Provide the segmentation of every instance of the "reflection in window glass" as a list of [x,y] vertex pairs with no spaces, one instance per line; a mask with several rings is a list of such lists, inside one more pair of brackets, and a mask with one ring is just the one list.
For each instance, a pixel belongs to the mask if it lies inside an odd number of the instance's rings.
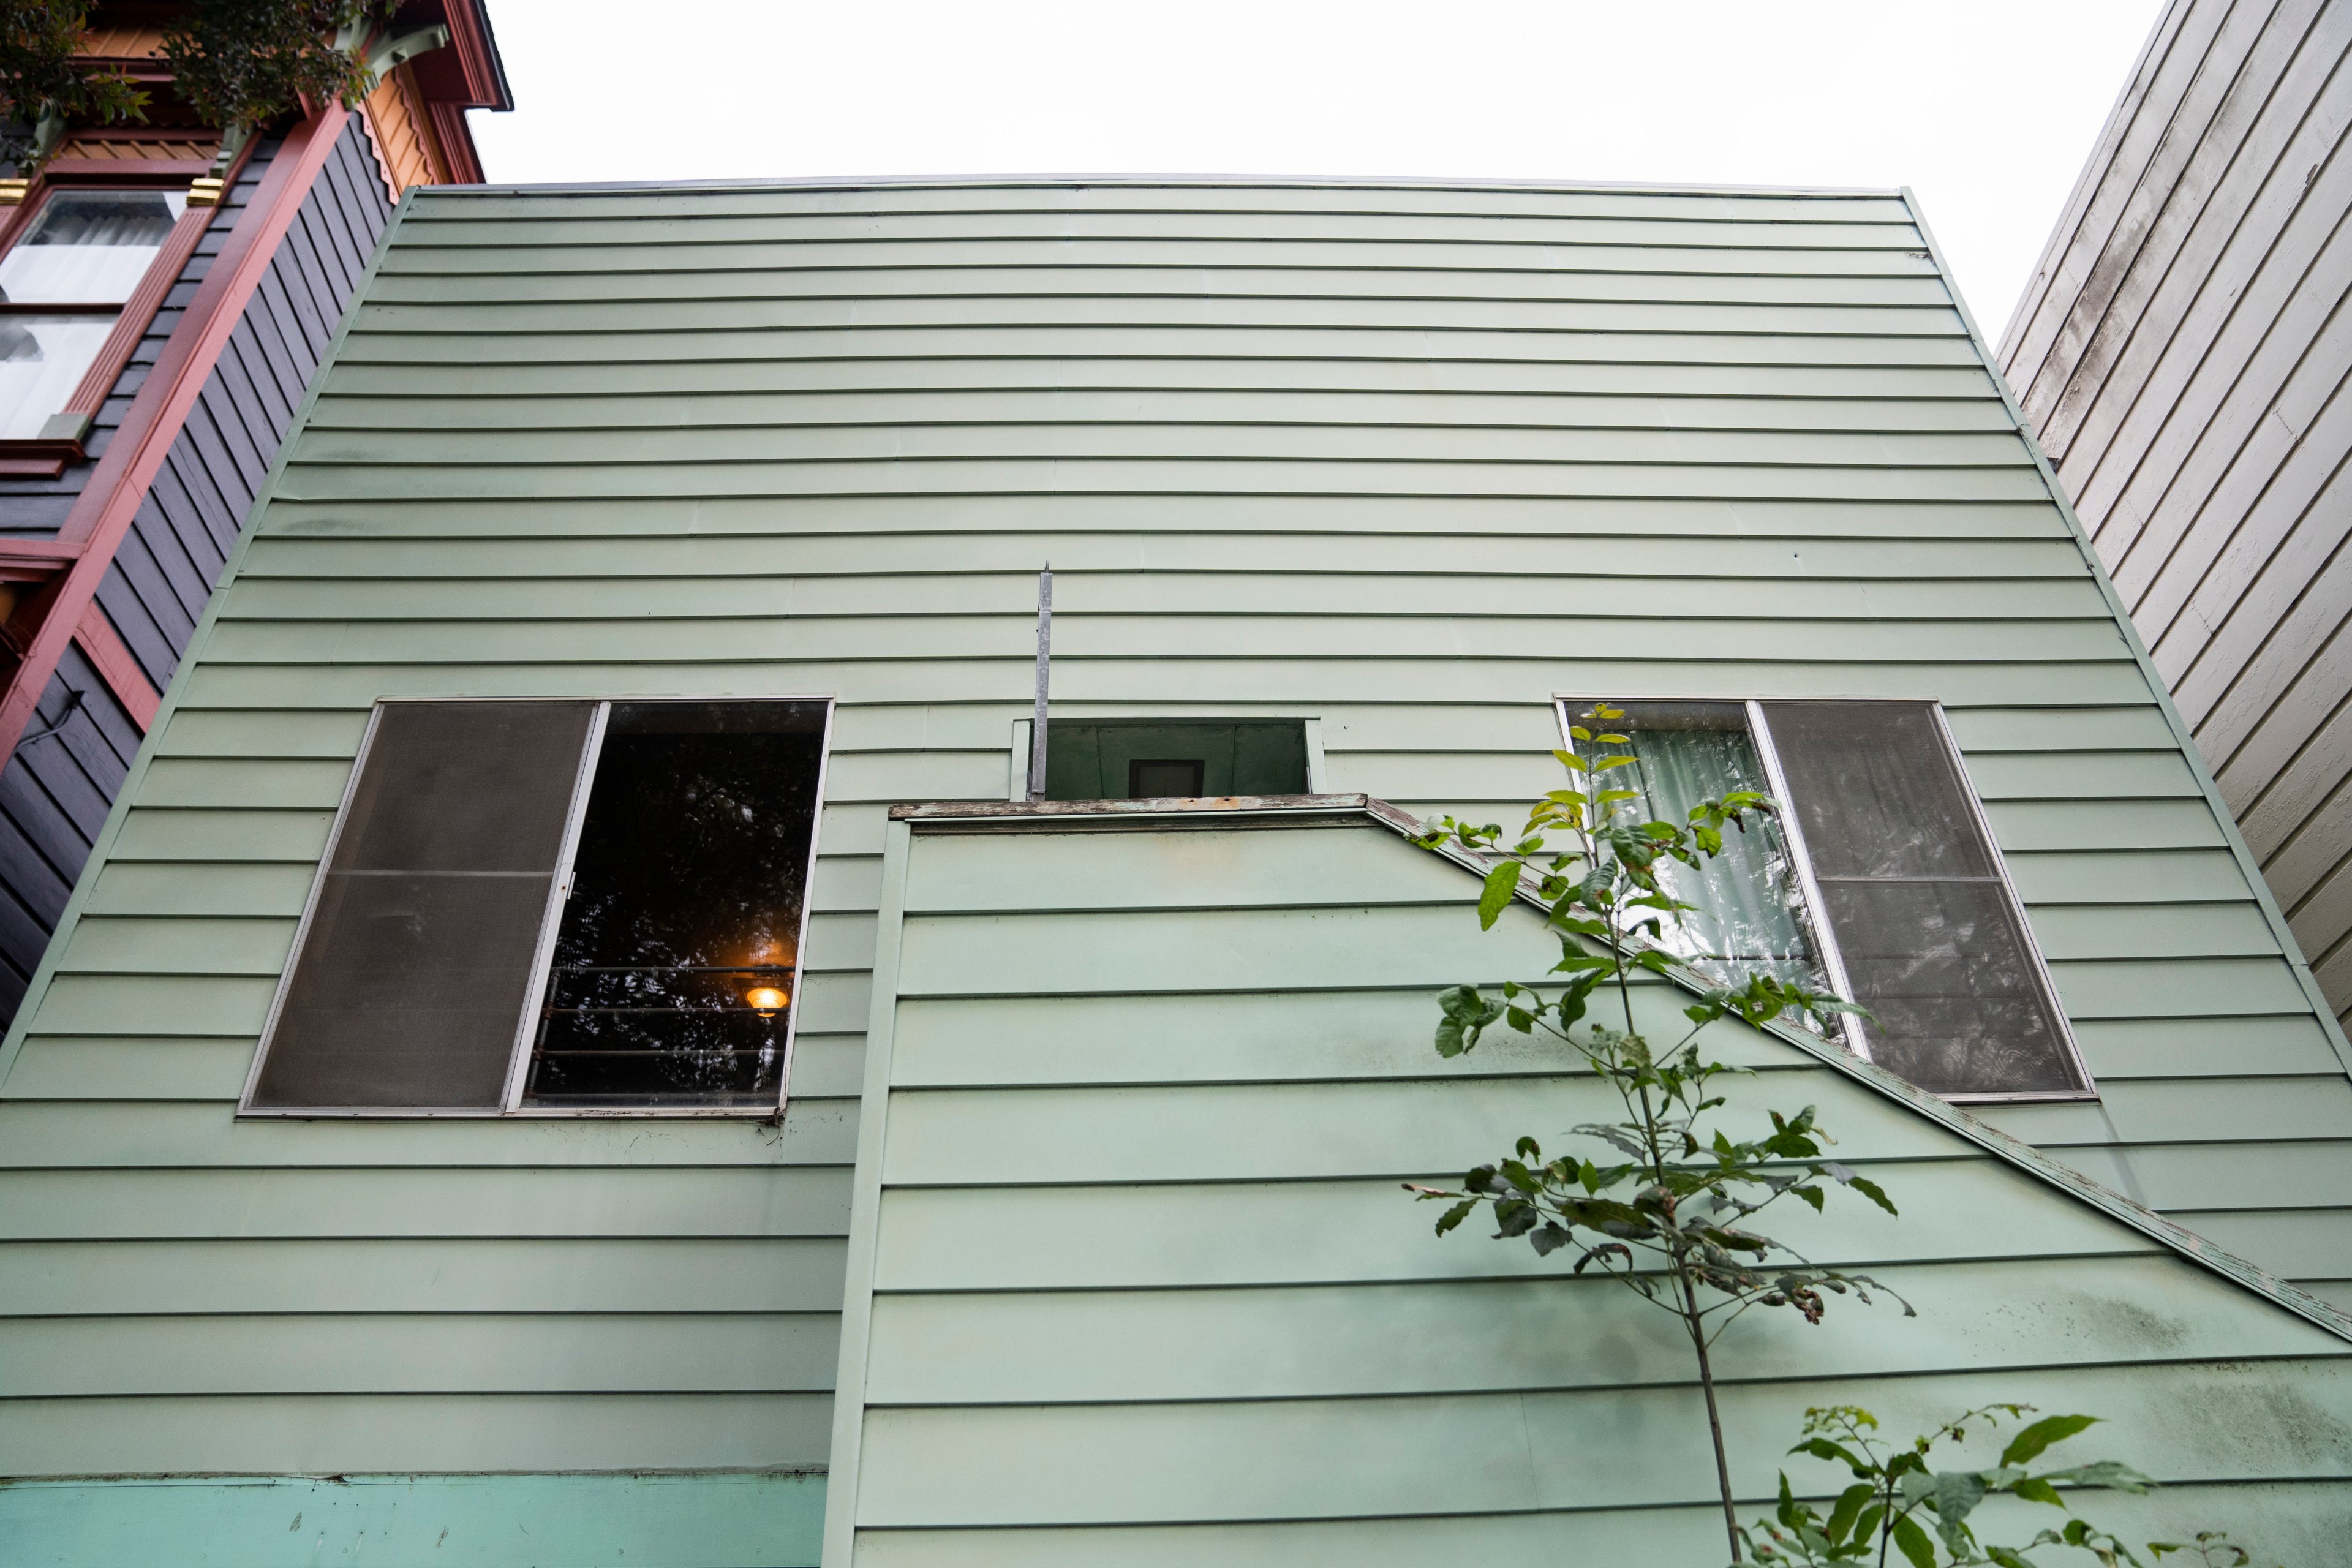
[[[1672,863],[1663,878],[1676,898],[1696,906],[1681,927],[1664,930],[1659,943],[1731,984],[1760,972],[1818,992],[1832,989],[1807,934],[1801,882],[1776,824],[1752,819],[1746,831],[1726,828],[1724,852],[1695,868]],[[1603,787],[1640,789],[1644,798],[1635,804],[1647,819],[1685,825],[1692,806],[1738,791],[1772,794],[1748,732],[1745,707],[1738,703],[1625,704],[1626,718],[1610,722],[1609,731],[1628,735],[1632,745],[1581,748],[1599,754],[1630,751],[1637,763],[1600,776]]]
[[774,1105],[782,1090],[823,740],[821,703],[618,703],[614,706],[593,782],[530,1068],[525,1105],[575,1108]]
[[185,193],[146,191],[59,191],[45,201],[30,229],[0,260],[0,303],[119,304],[127,301],[185,207]]
[[61,410],[109,336],[117,318],[110,315],[0,314],[0,439],[36,438],[50,417]]

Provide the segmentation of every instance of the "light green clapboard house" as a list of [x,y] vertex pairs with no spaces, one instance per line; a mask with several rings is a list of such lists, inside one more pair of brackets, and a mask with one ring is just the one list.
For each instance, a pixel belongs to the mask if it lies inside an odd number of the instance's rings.
[[[1838,1040],[1716,1026],[1741,1117],[1810,1103],[1904,1217],[1839,1201],[1790,1238],[1900,1289],[1920,1316],[1841,1303],[1823,1328],[1756,1313],[1718,1351],[1738,1485],[1760,1512],[1807,1405],[1860,1402],[1903,1433],[1989,1399],[2110,1417],[2076,1447],[2155,1472],[2163,1491],[2089,1510],[2142,1538],[2224,1527],[2271,1563],[2352,1564],[2352,1098],[2346,1044],[1904,195],[1219,181],[1032,181],[411,193],[253,516],[0,1059],[0,1561],[13,1564],[953,1568],[1549,1562],[1713,1568],[1725,1555],[1696,1390],[1670,1319],[1475,1232],[1440,1239],[1402,1191],[1590,1116],[1597,1087],[1523,1045],[1441,1062],[1429,1047],[1439,987],[1533,974],[1553,956],[1531,910],[1477,931],[1475,869],[1412,847],[1401,824],[1443,810],[1502,820],[1556,782],[1563,710],[1618,698],[1662,805],[1747,779],[1789,802],[1788,828],[1746,847],[1759,881],[1700,888],[1705,963],[1812,973],[1861,995],[1879,1023]],[[1055,575],[1047,788],[1026,795],[1038,571]]]

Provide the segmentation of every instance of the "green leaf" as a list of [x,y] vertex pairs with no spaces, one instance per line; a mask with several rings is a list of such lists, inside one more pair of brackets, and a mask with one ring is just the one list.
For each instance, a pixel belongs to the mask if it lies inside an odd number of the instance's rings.
[[1491,929],[1516,894],[1520,882],[1521,868],[1517,861],[1506,861],[1493,868],[1486,876],[1478,908],[1482,929]]
[[1483,1029],[1503,1016],[1504,1005],[1488,1001],[1473,986],[1454,986],[1440,994],[1438,1000],[1443,1017],[1435,1031],[1434,1046],[1439,1056],[1449,1058],[1461,1055],[1474,1047]]
[[1999,1462],[2001,1467],[2021,1466],[2039,1456],[2053,1444],[2073,1437],[2101,1418],[2081,1415],[2064,1415],[2046,1417],[2029,1426],[2018,1433],[2003,1450]]
[[1843,1446],[1827,1438],[1816,1436],[1807,1438],[1790,1448],[1790,1453],[1805,1453],[1833,1463],[1843,1463],[1858,1477],[1866,1477],[1873,1473],[1873,1468]]
[[1843,1542],[1852,1531],[1863,1510],[1875,1496],[1874,1487],[1867,1482],[1858,1482],[1843,1491],[1832,1510],[1826,1527],[1827,1537],[1833,1542]]
[[2157,1484],[2152,1479],[2126,1465],[2115,1461],[2098,1461],[2064,1470],[2047,1472],[2040,1479],[2055,1483],[2104,1488],[2133,1493],[2143,1493]]
[[1888,1214],[1895,1215],[1898,1212],[1883,1189],[1876,1183],[1857,1174],[1849,1177],[1844,1184],[1854,1191],[1868,1198]]
[[1936,1568],[1936,1553],[1933,1542],[1927,1532],[1914,1518],[1906,1514],[1895,1521],[1892,1540],[1915,1568]]
[[1466,1199],[1451,1205],[1435,1224],[1435,1234],[1443,1236],[1458,1227],[1478,1205],[1477,1199]]
[[1934,1503],[1937,1514],[1937,1528],[1947,1548],[1956,1559],[1966,1560],[1970,1538],[1963,1522],[1983,1499],[1988,1489],[1982,1476],[1972,1472],[1937,1472],[1935,1476]]

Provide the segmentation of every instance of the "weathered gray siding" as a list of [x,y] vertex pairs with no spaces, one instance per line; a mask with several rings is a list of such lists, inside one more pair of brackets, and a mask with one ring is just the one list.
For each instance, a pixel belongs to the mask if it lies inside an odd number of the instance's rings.
[[2341,310],[2352,281],[2352,161],[2341,145],[2352,115],[2352,9],[2315,0],[2176,0],[2161,18],[2016,310],[2000,357],[2338,1014],[2352,1010],[2352,752],[2345,737],[2352,677],[2352,500],[2341,469],[2352,445],[2352,398],[2339,396],[2352,365],[2352,318]]
[[[1941,698],[2104,1092],[2099,1104],[2008,1110],[2001,1123],[2278,1270],[2328,1290],[2352,1284],[2352,1080],[1901,197],[1217,183],[1021,183],[413,196],[166,708],[0,1085],[0,1205],[26,1353],[0,1420],[0,1470],[677,1469],[823,1464],[887,804],[1001,795],[1030,688],[1034,572],[1055,565],[1057,713],[1318,716],[1333,788],[1496,817],[1555,782],[1554,693]],[[792,1110],[780,1129],[732,1122],[236,1122],[232,1108],[371,702],[433,693],[837,695]]]

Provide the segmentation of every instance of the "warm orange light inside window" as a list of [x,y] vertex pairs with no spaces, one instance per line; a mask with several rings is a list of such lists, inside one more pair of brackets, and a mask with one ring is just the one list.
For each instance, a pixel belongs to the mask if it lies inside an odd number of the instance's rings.
[[744,1001],[763,1017],[772,1017],[775,1011],[785,1006],[788,1001],[787,994],[783,990],[772,986],[762,985],[752,988],[744,994]]

